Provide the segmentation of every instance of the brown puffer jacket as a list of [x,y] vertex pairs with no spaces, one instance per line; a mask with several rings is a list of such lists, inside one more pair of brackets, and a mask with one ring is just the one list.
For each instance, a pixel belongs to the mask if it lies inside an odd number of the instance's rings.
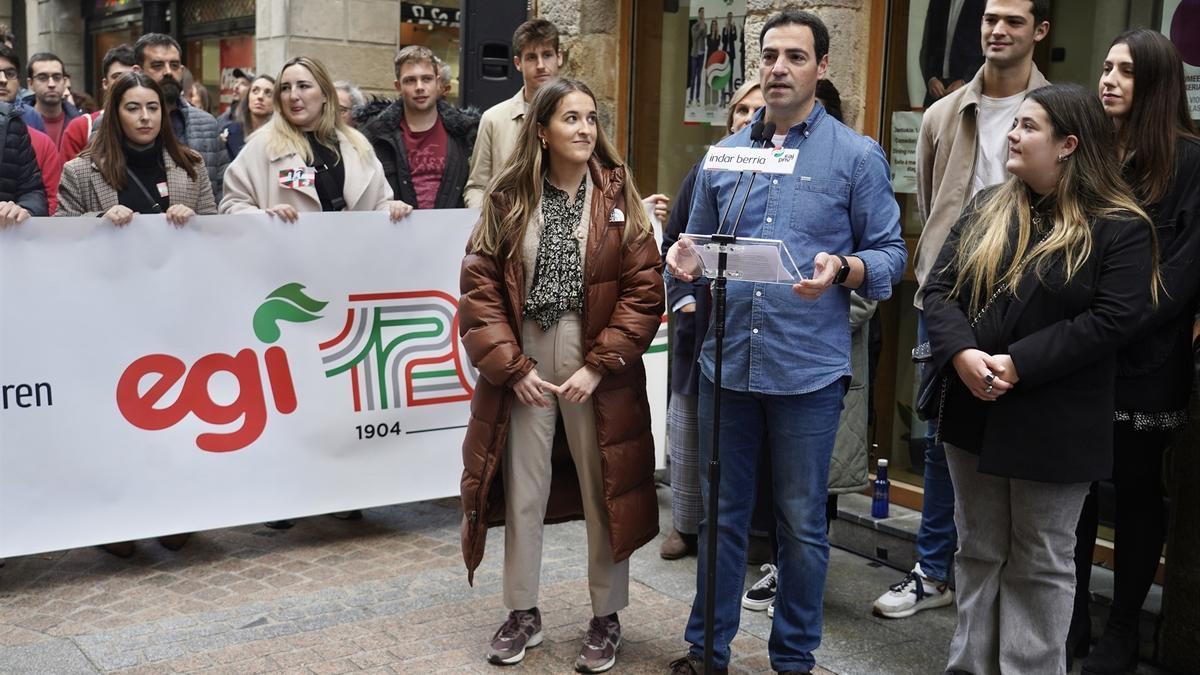
[[[642,356],[654,337],[665,305],[660,259],[653,236],[623,245],[624,220],[609,221],[615,207],[625,213],[623,196],[624,168],[604,169],[594,157],[589,166],[594,186],[585,259],[584,342],[585,362],[604,375],[593,396],[611,542],[616,562],[623,560],[658,534],[658,506],[653,482],[654,449]],[[471,403],[471,414],[462,450],[464,466],[460,487],[463,507],[462,549],[470,583],[483,556],[487,527],[504,524],[505,508],[501,463],[507,442],[510,413],[515,397],[512,387],[536,365],[521,349],[525,277],[521,256],[491,257],[468,252],[463,261],[460,280],[459,329],[466,350],[481,375]],[[568,450],[560,420],[552,457],[553,477],[545,522],[550,523],[584,518],[576,470]],[[493,202],[503,210],[509,204],[505,196],[492,193]]]

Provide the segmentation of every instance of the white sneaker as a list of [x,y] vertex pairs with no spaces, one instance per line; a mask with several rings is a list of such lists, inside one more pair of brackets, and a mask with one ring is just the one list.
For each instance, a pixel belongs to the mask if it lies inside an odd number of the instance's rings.
[[954,598],[953,593],[944,582],[936,582],[924,576],[918,562],[911,572],[907,573],[902,581],[890,587],[889,591],[880,596],[873,605],[873,615],[883,618],[906,618],[922,610],[946,606],[952,603]]
[[766,562],[759,569],[765,573],[763,577],[753,584],[751,588],[745,592],[741,603],[744,609],[755,611],[762,611],[768,609],[774,600],[777,588],[777,567]]

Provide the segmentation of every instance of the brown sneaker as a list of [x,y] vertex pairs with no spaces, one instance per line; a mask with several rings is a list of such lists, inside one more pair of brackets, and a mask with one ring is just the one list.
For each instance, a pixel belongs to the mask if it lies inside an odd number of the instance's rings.
[[591,621],[580,652],[575,664],[576,671],[583,673],[600,673],[611,669],[615,664],[617,651],[620,645],[621,637],[621,631],[619,621],[616,613],[603,617],[594,617]]
[[662,544],[660,550],[660,556],[666,560],[676,560],[696,553],[696,535],[685,535],[672,528],[669,534]]
[[539,610],[535,607],[529,610],[512,610],[508,617],[492,638],[487,656],[489,662],[499,665],[510,665],[520,662],[525,656],[526,649],[540,645],[543,639],[542,626]]

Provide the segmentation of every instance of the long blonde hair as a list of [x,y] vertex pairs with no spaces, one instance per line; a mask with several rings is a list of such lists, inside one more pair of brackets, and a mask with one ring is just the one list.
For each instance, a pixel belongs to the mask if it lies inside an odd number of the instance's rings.
[[[1021,279],[1031,269],[1041,280],[1050,262],[1060,255],[1064,258],[1065,280],[1069,282],[1091,255],[1093,243],[1092,223],[1099,218],[1139,218],[1150,229],[1152,241],[1152,298],[1157,304],[1159,284],[1156,243],[1150,221],[1121,176],[1115,151],[1114,132],[1095,94],[1077,85],[1055,85],[1033,90],[1026,98],[1039,104],[1049,116],[1054,137],[1061,140],[1073,134],[1078,140],[1077,148],[1066,161],[1053,193],[1042,198],[1053,203],[1050,228],[1044,239],[1035,240],[1031,212],[1039,205],[1031,203],[1030,189],[1015,175],[977,203],[973,210],[963,214],[969,219],[954,255],[959,274],[949,297],[969,294],[971,313],[977,312],[994,290],[1004,288],[1014,294]],[[1015,248],[1009,250],[1014,213],[1017,238]]]
[[[549,168],[549,152],[541,146],[537,126],[547,127],[560,102],[571,92],[582,92],[595,100],[595,96],[584,82],[571,79],[556,79],[539,87],[521,124],[517,145],[510,159],[489,186],[488,192],[505,195],[509,202],[507,211],[502,212],[489,197],[484,200],[480,225],[473,232],[470,243],[472,252],[493,256],[512,256],[519,252],[528,221],[535,213],[541,199],[543,179]],[[631,172],[621,161],[618,154],[607,138],[602,127],[598,125],[596,144],[592,157],[609,169],[624,168],[623,192],[626,208],[625,243],[638,241],[652,234],[652,225],[646,215]]]
[[[343,133],[356,152],[362,157],[369,156],[373,152],[367,139],[359,132],[345,124],[341,119],[337,104],[337,93],[329,73],[320,61],[306,56],[299,56],[287,61],[280,70],[277,83],[283,83],[283,74],[288,68],[297,64],[309,70],[322,93],[326,98],[317,127],[314,131],[317,141],[340,156],[337,132]],[[295,154],[311,165],[314,159],[312,150],[302,130],[296,127],[287,117],[282,99],[282,86],[276,84],[273,94],[275,113],[260,129],[267,135],[266,145],[268,152],[277,155]]]

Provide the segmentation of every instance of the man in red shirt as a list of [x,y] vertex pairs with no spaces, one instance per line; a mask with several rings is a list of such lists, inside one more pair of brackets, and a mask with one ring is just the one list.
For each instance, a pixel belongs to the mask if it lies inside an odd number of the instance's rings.
[[357,117],[358,128],[367,136],[380,160],[396,198],[420,209],[464,207],[463,193],[469,173],[469,163],[480,118],[478,110],[455,108],[441,98],[441,62],[428,48],[414,45],[401,49],[395,59],[396,88],[401,97],[393,102],[380,101],[366,105]]
[[57,195],[64,163],[50,136],[36,129],[28,128],[30,139],[41,173],[42,181],[46,194],[48,206],[48,215],[53,216],[57,210],[58,200]]
[[98,122],[103,112],[104,94],[120,75],[135,69],[135,58],[133,50],[128,44],[122,44],[107,51],[102,62],[101,98],[100,96],[101,109],[87,115],[82,115],[69,123],[64,131],[59,150],[63,163],[75,158],[87,144],[90,139],[95,123]]
[[33,105],[23,115],[29,127],[43,131],[54,141],[56,148],[60,143],[64,129],[71,120],[79,116],[79,111],[69,102],[64,100],[65,82],[65,68],[61,59],[55,55],[47,52],[33,54],[28,65],[28,84],[34,93],[25,99],[25,103]]

